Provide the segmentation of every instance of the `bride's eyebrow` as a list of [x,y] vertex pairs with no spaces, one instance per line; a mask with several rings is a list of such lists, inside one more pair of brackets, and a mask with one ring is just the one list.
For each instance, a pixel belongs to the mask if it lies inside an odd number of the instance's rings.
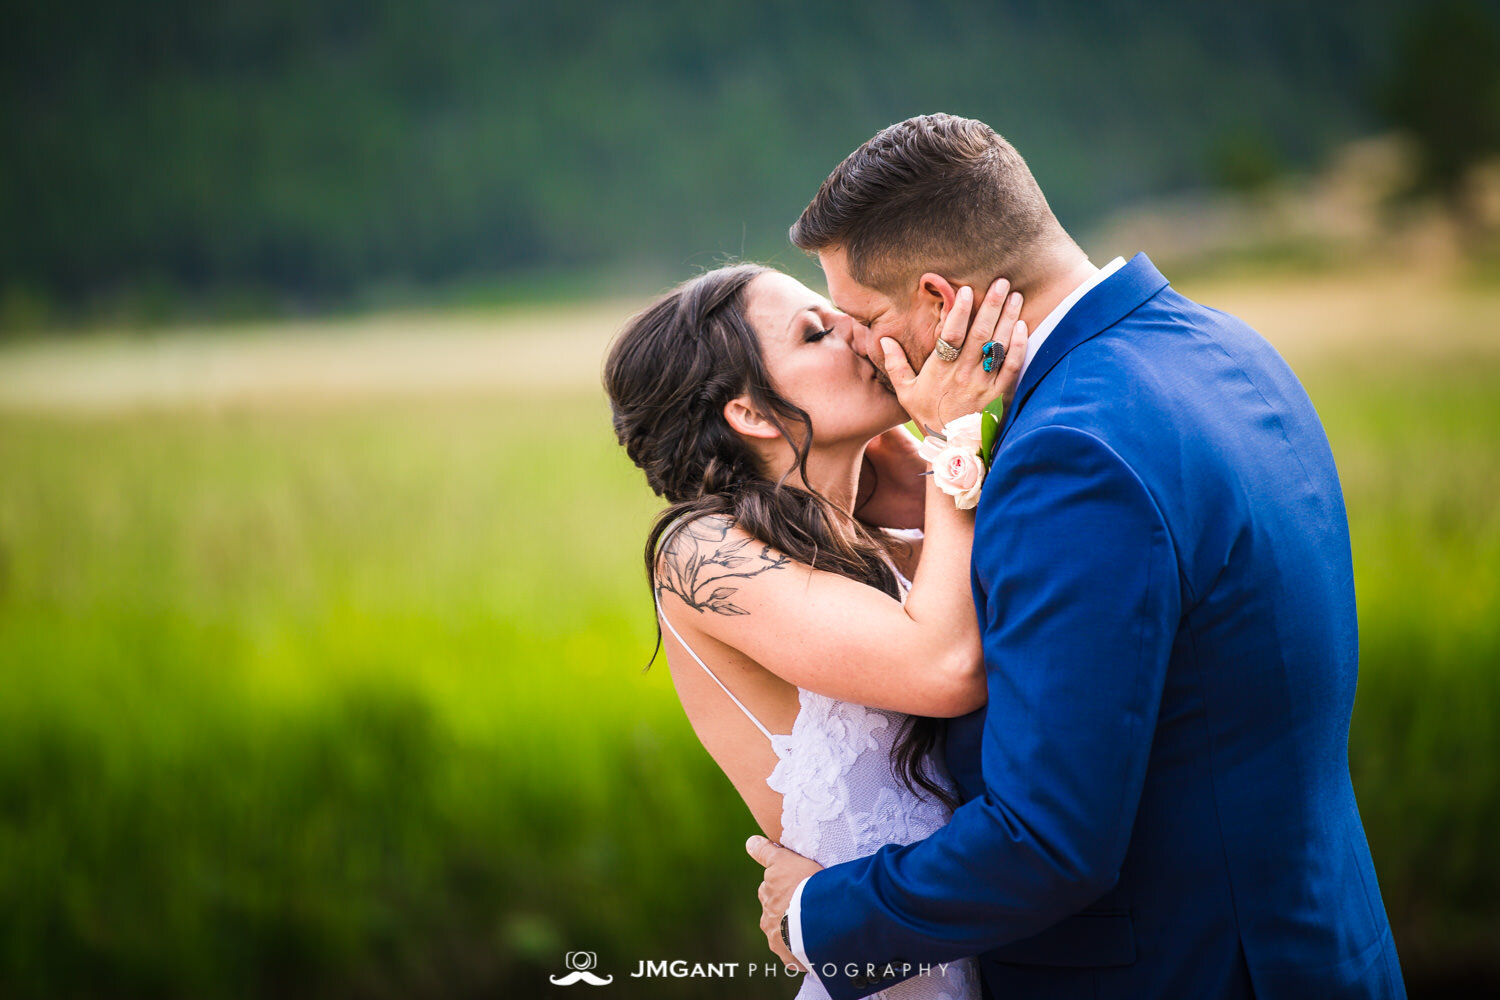
[[815,304],[804,307],[793,314],[788,323],[785,332],[790,336],[793,327],[799,319],[808,313],[813,313],[816,317],[819,306]]

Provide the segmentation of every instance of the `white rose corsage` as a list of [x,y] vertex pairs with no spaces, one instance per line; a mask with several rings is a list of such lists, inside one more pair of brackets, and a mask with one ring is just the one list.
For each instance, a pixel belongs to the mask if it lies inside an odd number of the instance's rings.
[[953,497],[957,509],[966,510],[977,507],[1004,405],[998,400],[984,410],[959,417],[945,425],[941,432],[929,431],[918,448],[918,455],[931,465],[935,482],[944,493]]

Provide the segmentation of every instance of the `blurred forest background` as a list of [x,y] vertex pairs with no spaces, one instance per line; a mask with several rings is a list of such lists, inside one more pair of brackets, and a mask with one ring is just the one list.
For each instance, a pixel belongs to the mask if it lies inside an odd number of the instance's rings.
[[1313,169],[1347,141],[1406,122],[1433,128],[1432,113],[1460,127],[1459,144],[1495,149],[1495,96],[1475,91],[1484,67],[1453,65],[1454,45],[1470,60],[1495,59],[1466,23],[1486,16],[1478,4],[1458,4],[1416,23],[1414,2],[1368,0],[1356,5],[1267,0],[1244,4],[1062,0],[978,4],[876,0],[855,13],[833,2],[607,4],[376,0],[160,0],[133,6],[79,1],[11,5],[0,33],[0,271],[3,321],[14,329],[102,316],[144,321],[422,301],[441,294],[482,301],[506,289],[544,296],[649,289],[726,254],[787,257],[785,231],[832,165],[882,125],[941,109],[990,121],[1027,155],[1066,226],[1084,231],[1124,205],[1189,189],[1259,187],[1283,172]]
[[1247,318],[1289,358],[1324,417],[1343,478],[1355,552],[1363,659],[1350,743],[1354,780],[1413,997],[1492,995],[1500,982],[1500,517],[1500,1],[996,3],[763,3],[269,2],[28,3],[0,12],[0,997],[543,996],[568,951],[591,949],[625,995],[752,997],[794,992],[786,980],[628,980],[638,960],[763,961],[748,813],[692,737],[662,664],[643,674],[655,634],[639,551],[657,502],[614,443],[596,376],[606,341],[652,293],[733,256],[768,260],[822,285],[784,233],[830,168],[883,125],[939,109],[985,119],[1022,149],[1061,217],[1099,261],[1145,249],[1186,294]]

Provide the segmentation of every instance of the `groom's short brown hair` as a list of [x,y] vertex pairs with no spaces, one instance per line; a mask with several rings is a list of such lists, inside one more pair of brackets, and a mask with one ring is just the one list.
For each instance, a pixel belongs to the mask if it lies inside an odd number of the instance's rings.
[[1065,236],[1025,162],[1013,146],[983,122],[942,114],[914,117],[882,130],[838,164],[788,233],[793,244],[809,253],[843,247],[851,276],[861,284],[891,294],[912,283],[925,271],[986,281],[1003,274],[1020,287],[1027,286],[1028,259],[1047,242]]

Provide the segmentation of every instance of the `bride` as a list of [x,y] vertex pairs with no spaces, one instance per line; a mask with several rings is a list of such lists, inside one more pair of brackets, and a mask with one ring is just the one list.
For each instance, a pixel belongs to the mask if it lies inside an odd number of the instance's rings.
[[[786,274],[750,264],[704,273],[680,286],[630,321],[610,350],[603,375],[618,439],[668,505],[649,532],[646,559],[675,689],[698,738],[738,791],[767,837],[825,866],[924,838],[946,822],[957,800],[941,758],[943,720],[973,712],[987,700],[980,637],[968,581],[974,517],[941,491],[902,425],[909,419],[931,428],[1013,392],[1026,351],[1019,299],[999,281],[975,312],[967,288],[940,323],[942,339],[963,349],[969,363],[928,365],[912,380],[898,350],[887,350],[895,382],[854,348],[869,332]],[[899,982],[878,997],[977,1000],[980,986],[972,958]],[[992,339],[1008,345],[1003,365],[985,374],[979,352]],[[816,976],[806,976],[798,1000],[827,997]]]

